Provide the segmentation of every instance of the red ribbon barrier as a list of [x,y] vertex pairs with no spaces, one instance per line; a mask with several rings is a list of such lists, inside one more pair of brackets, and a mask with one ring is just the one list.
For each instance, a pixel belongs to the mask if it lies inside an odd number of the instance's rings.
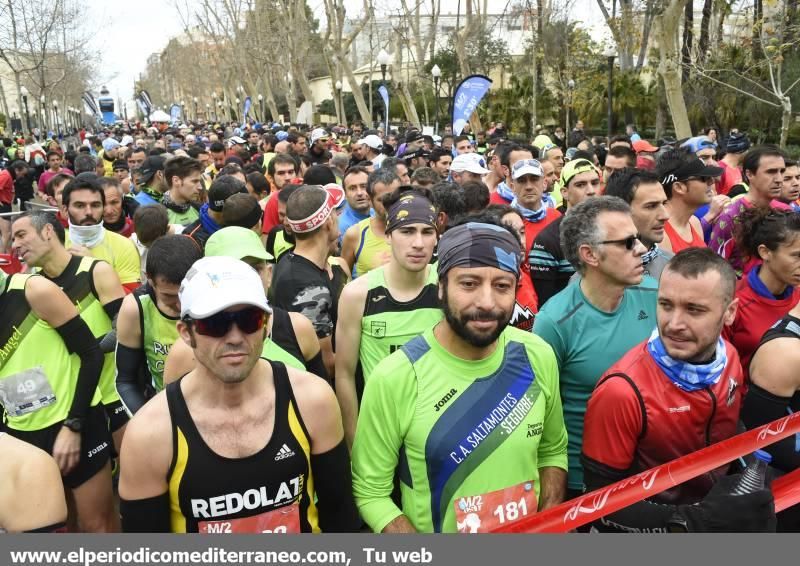
[[800,468],[773,481],[771,487],[775,503],[776,513],[800,503]]
[[[735,459],[800,432],[800,411],[752,430],[743,433],[682,457],[589,493],[537,514],[504,525],[494,532],[511,533],[560,533],[567,532],[671,488],[700,475],[711,471]],[[782,502],[800,501],[800,485],[793,484],[797,471],[775,481]]]

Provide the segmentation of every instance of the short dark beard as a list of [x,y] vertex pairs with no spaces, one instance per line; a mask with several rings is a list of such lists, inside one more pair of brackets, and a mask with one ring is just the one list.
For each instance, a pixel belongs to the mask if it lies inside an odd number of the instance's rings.
[[[513,311],[509,312],[495,311],[458,316],[450,309],[446,278],[442,283],[443,296],[441,300],[441,307],[447,323],[456,335],[469,344],[477,348],[486,348],[495,342],[507,327],[513,314]],[[467,323],[476,320],[487,321],[498,321],[496,329],[487,335],[478,335],[469,330]]]

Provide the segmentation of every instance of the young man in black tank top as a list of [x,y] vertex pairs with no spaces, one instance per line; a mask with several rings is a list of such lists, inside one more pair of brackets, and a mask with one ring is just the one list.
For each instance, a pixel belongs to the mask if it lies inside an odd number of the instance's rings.
[[192,346],[198,367],[147,403],[130,422],[122,452],[120,491],[123,528],[126,532],[200,532],[281,533],[355,530],[361,525],[352,497],[350,465],[336,399],[330,387],[314,375],[260,359],[264,336],[264,316],[270,312],[258,274],[243,262],[225,256],[200,259],[185,277],[180,290],[181,318],[178,327],[181,339]]

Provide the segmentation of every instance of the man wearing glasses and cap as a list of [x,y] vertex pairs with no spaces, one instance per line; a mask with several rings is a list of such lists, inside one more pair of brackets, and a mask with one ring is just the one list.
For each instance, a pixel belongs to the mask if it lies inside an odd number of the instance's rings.
[[631,216],[630,206],[618,197],[602,196],[588,199],[572,208],[560,223],[561,243],[566,257],[581,276],[551,298],[537,314],[533,331],[553,347],[559,367],[560,387],[569,439],[568,499],[579,495],[583,489],[583,476],[580,460],[584,415],[589,397],[602,373],[636,344],[649,337],[656,323],[656,286],[640,286],[644,276],[642,257],[647,250],[640,241],[638,231]]
[[[508,228],[494,224],[471,222],[449,229],[439,242],[438,291],[444,318],[377,364],[365,387],[353,450],[353,490],[361,515],[374,532],[488,532],[510,520],[552,507],[563,500],[566,463],[566,433],[562,416],[556,363],[551,350],[536,335],[508,326],[516,303],[517,280],[520,275],[520,247],[518,237]],[[398,471],[402,502],[399,507],[392,498],[393,479]]]
[[359,523],[351,492],[350,464],[335,396],[330,387],[317,377],[277,362],[261,359],[267,315],[271,313],[258,273],[245,263],[229,257],[209,257],[197,261],[182,282],[180,291],[181,319],[177,324],[181,339],[193,348],[197,367],[143,407],[130,424],[122,453],[120,489],[122,526],[125,532],[288,533],[357,530]]
[[696,217],[695,213],[699,208],[711,204],[713,199],[717,199],[717,215],[731,199],[723,195],[714,195],[714,178],[720,176],[723,170],[712,163],[708,164],[698,157],[679,150],[671,150],[660,157],[658,164],[657,173],[669,201],[670,217],[664,225],[665,237],[661,244],[662,249],[676,254],[684,249],[692,247],[706,247],[704,236],[704,227],[701,219]]

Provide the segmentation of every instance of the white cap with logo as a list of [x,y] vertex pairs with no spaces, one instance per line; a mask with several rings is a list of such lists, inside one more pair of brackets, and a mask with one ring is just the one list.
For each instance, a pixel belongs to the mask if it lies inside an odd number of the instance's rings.
[[480,154],[474,153],[465,153],[456,156],[453,160],[450,167],[450,171],[461,172],[467,171],[471,173],[483,175],[487,174],[491,171],[486,166],[486,161]]
[[265,295],[261,277],[251,266],[240,260],[224,256],[203,257],[194,264],[180,285],[179,298],[181,305],[181,318],[204,319],[235,305],[248,305],[260,308],[268,313],[272,312]]

